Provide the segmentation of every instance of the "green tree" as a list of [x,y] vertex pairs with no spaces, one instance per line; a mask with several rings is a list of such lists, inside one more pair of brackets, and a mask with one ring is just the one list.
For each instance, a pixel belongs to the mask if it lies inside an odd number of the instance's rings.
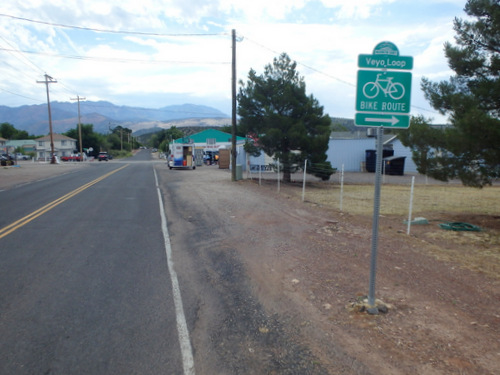
[[254,134],[258,136],[258,144],[267,154],[279,159],[283,166],[283,180],[289,183],[291,179],[291,168],[294,163],[301,165],[306,157],[311,164],[307,171],[325,180],[329,179],[334,170],[326,159],[326,153],[330,132],[330,118],[323,114],[323,109],[315,98],[306,94],[306,86],[304,80],[296,70],[296,62],[292,62],[287,54],[283,53],[270,64],[266,66],[262,75],[258,75],[253,69],[250,70],[246,85],[241,80],[238,98],[239,129],[244,134]]
[[423,116],[411,117],[411,125],[409,129],[401,130],[398,131],[398,137],[404,146],[410,146],[412,150],[412,158],[417,167],[417,171],[422,174],[436,174],[440,168],[440,157],[445,151],[445,130],[441,127],[431,127],[430,120],[426,119]]
[[162,152],[166,152],[170,150],[168,150],[168,146],[172,140],[174,140],[183,137],[184,133],[176,127],[172,125],[172,127],[168,129],[164,129],[154,134],[149,141],[152,147],[156,148]]
[[16,134],[13,137],[13,139],[18,140],[22,140],[34,138],[33,136],[30,136],[28,132],[24,130],[17,130]]
[[[422,80],[421,86],[426,97],[434,108],[450,117],[451,127],[442,132],[442,138],[436,138],[430,131],[430,137],[426,139],[428,146],[442,151],[429,156],[428,164],[425,169],[428,175],[446,181],[453,178],[459,178],[466,185],[480,187],[491,183],[494,178],[500,177],[500,7],[499,2],[490,0],[468,0],[464,9],[469,18],[464,20],[456,18],[454,22],[455,38],[456,44],[446,43],[444,49],[449,65],[456,73],[449,81],[433,82],[426,78]],[[410,147],[416,149],[415,143],[410,143]]]
[[[93,124],[81,124],[82,140],[82,147],[85,149],[93,148],[93,152],[88,154],[97,155],[100,150],[101,146],[105,141],[105,137],[98,133],[94,132],[93,128]],[[77,147],[79,150],[79,130],[77,125],[74,129],[70,129],[64,134],[69,137],[77,140]]]
[[0,136],[6,139],[14,139],[13,137],[17,134],[17,130],[12,124],[8,123],[4,123],[0,124]]
[[111,129],[111,133],[107,135],[107,142],[110,148],[114,150],[120,150],[131,151],[132,147],[132,130],[128,128],[123,127],[119,125]]

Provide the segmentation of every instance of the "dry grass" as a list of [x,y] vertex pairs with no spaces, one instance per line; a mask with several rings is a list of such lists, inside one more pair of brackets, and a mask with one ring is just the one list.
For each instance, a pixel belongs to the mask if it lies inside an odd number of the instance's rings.
[[[496,186],[479,189],[453,185],[449,186],[433,185],[418,185],[414,187],[413,204],[413,216],[417,216],[421,213],[436,213],[463,214],[500,215],[500,187]],[[374,193],[374,187],[369,185],[345,185],[343,189],[342,202],[342,210],[349,213],[363,215],[371,215],[373,211]],[[381,191],[381,202],[380,211],[382,215],[408,215],[411,190],[410,186],[398,185],[383,185]],[[314,183],[306,186],[305,201],[333,208],[340,209],[340,186]],[[302,195],[301,189],[294,189],[289,191],[295,195]]]
[[[413,226],[412,235],[419,228],[419,234],[408,239],[418,241],[419,248],[439,260],[456,263],[461,267],[485,274],[494,279],[500,279],[500,203],[500,185],[478,189],[455,185],[416,185],[414,189],[412,218],[421,216],[429,219],[431,225]],[[406,225],[402,222],[408,218],[411,186],[384,184],[382,188],[380,214],[388,219],[392,218],[401,224],[400,231],[406,231]],[[374,185],[345,185],[343,189],[342,211],[354,215],[369,216],[373,215],[374,197]],[[340,209],[340,185],[313,183],[306,186],[305,203],[311,203],[334,209]],[[463,221],[480,226],[485,225],[482,232],[458,232],[443,230],[437,224],[444,221],[457,221],[449,218],[458,218]],[[295,185],[286,187],[283,193],[288,194],[296,199],[300,200],[302,195],[302,186]]]

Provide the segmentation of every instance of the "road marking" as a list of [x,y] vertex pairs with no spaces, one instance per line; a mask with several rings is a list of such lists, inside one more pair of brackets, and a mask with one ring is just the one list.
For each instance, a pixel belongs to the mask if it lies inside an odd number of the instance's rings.
[[184,371],[184,375],[195,375],[194,361],[190,341],[189,333],[186,322],[178,279],[173,265],[171,245],[167,225],[166,215],[164,209],[163,201],[158,181],[156,170],[154,172],[159,202],[161,219],[161,226],[163,234],[168,267],[172,285],[173,297],[175,309],[178,334],[181,352]]
[[42,215],[54,208],[65,201],[75,196],[81,192],[94,185],[115,173],[123,169],[128,166],[128,164],[120,168],[110,172],[88,183],[53,201],[44,206],[9,225],[1,229],[0,230],[0,239],[4,237],[27,224]]

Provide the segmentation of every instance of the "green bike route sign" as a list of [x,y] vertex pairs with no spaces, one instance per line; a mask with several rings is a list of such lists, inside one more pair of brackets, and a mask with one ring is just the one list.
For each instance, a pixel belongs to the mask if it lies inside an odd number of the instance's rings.
[[355,125],[360,126],[367,126],[372,127],[379,126],[397,128],[408,128],[410,107],[412,76],[411,72],[399,70],[410,70],[413,66],[413,58],[409,56],[399,56],[399,50],[392,42],[382,42],[375,47],[373,55],[359,55],[358,60],[359,67],[369,69],[362,69],[358,71],[357,80]]

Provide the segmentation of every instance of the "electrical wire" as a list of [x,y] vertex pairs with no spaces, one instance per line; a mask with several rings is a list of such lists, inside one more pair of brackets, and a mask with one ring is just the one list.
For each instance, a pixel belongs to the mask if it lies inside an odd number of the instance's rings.
[[[23,55],[21,51],[16,48],[10,43],[4,37],[0,35],[0,38],[8,45],[14,49],[6,49],[0,48],[1,49],[9,52],[20,61],[27,65],[38,74],[42,70],[37,66]],[[17,55],[18,54],[24,58],[24,60],[20,59]]]
[[[295,61],[300,65],[308,69],[333,79],[350,86],[356,87],[356,85],[352,83],[319,70],[315,68],[296,60],[293,61]],[[267,47],[262,44],[255,41],[245,36],[243,38],[244,40],[248,40],[256,45],[273,53],[274,54],[279,55],[279,53],[271,48]]]
[[179,33],[156,33],[148,32],[126,31],[120,30],[102,29],[69,25],[62,24],[36,20],[4,14],[0,14],[0,17],[7,17],[13,19],[56,27],[59,27],[72,29],[90,31],[104,33],[120,34],[133,35],[150,36],[163,37],[189,37],[212,36],[227,36],[231,34],[227,33],[185,33],[187,34]]
[[124,58],[102,57],[81,56],[77,55],[66,55],[43,52],[32,51],[22,50],[13,50],[0,47],[0,51],[15,52],[19,52],[29,54],[41,55],[51,57],[65,58],[69,59],[98,61],[105,62],[136,63],[159,64],[191,64],[206,65],[204,64],[213,65],[226,65],[231,64],[231,62],[215,61],[192,61],[158,60],[150,60],[136,59]]
[[37,99],[31,98],[27,96],[16,93],[2,88],[0,88],[1,91],[6,92],[13,95],[25,98],[33,101],[36,102],[42,103],[41,101]]
[[[43,21],[9,15],[0,13],[0,17],[5,17],[21,21],[57,27],[96,32],[105,33],[133,35],[163,37],[195,37],[218,36],[227,36],[231,34],[227,33],[188,33],[184,34],[178,33],[158,33],[118,30],[102,29],[62,24]],[[220,65],[223,64],[232,64],[229,62],[172,61],[162,60],[152,60],[132,59],[101,57],[96,57],[73,55],[66,55],[32,51],[23,51],[15,49],[0,48],[0,50],[12,53],[45,55],[46,56],[80,60],[108,62],[160,64],[203,64],[201,65],[212,64]],[[349,86],[356,87],[356,84],[344,80],[340,78],[324,72],[307,64],[297,61],[298,64],[310,70]],[[267,50],[277,55],[280,53],[268,47],[245,36],[239,36],[238,41],[247,40],[263,49]],[[439,113],[419,107],[411,105],[411,107],[421,110],[436,114]],[[26,59],[39,70],[40,68],[23,56]],[[12,47],[13,46],[2,37],[3,40]]]

